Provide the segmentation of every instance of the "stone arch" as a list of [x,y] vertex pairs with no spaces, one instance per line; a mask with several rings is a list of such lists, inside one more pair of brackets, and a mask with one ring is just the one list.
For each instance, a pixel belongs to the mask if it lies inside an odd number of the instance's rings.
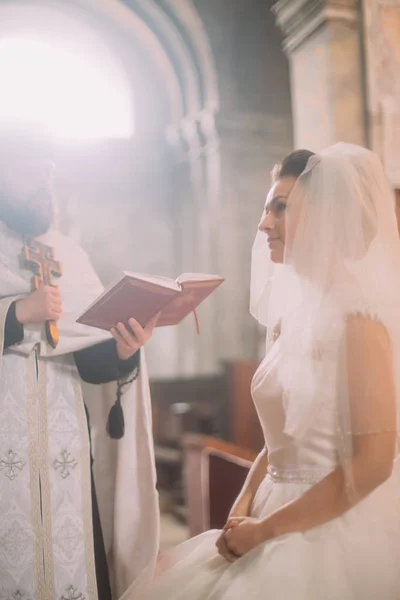
[[[201,20],[191,0],[72,0],[38,0],[34,5],[56,13],[60,20],[66,15],[87,24],[97,31],[120,61],[131,83],[135,105],[135,83],[139,92],[136,98],[139,118],[145,121],[149,115],[149,129],[141,128],[133,140],[91,149],[86,147],[66,155],[64,163],[67,178],[75,177],[65,193],[65,230],[74,235],[89,252],[104,282],[111,279],[115,265],[121,263],[119,252],[132,257],[138,260],[137,270],[149,268],[141,263],[138,250],[143,232],[147,231],[152,215],[159,220],[160,238],[166,251],[156,257],[156,244],[144,239],[142,246],[154,247],[143,260],[152,262],[150,268],[162,272],[171,267],[177,272],[190,270],[212,272],[215,268],[212,263],[216,243],[215,228],[219,198],[219,142],[215,124],[215,116],[219,109],[219,94],[216,70],[210,44]],[[192,343],[196,331],[188,324],[187,328],[175,329],[165,343],[172,349],[169,366],[155,355],[154,363],[161,363],[171,373],[191,374],[215,370],[217,363],[212,348]],[[111,249],[106,261],[96,261],[104,241],[88,227],[92,206],[96,207],[99,223],[106,222],[111,234],[123,228],[122,220],[131,219],[136,209],[128,197],[142,197],[143,192],[151,201],[138,216],[144,224],[133,246],[127,235]],[[113,195],[112,185],[120,172],[129,182],[119,196],[122,208],[120,214],[105,202],[99,204],[96,195],[98,179],[102,181],[101,198]],[[209,302],[202,327],[202,340],[211,339],[215,326],[215,306]],[[133,186],[131,165],[135,158],[147,166],[140,171],[136,170]],[[160,95],[147,110],[146,104],[155,88]],[[13,5],[32,5],[28,0],[6,0]],[[112,163],[113,179],[108,183],[108,160]],[[197,349],[191,354],[183,352],[189,345]],[[167,182],[162,190],[156,180]],[[163,221],[167,209],[169,222]],[[148,172],[159,174],[147,177]],[[144,72],[149,67],[148,75]]]
[[[170,116],[168,125],[175,127],[184,119],[198,119],[204,113],[213,115],[219,108],[219,95],[215,65],[209,41],[201,20],[191,0],[177,1],[167,0],[161,4],[154,0],[68,0],[41,0],[36,3],[36,7],[58,12],[61,20],[64,14],[86,21],[90,20],[93,25],[104,23],[106,32],[117,32],[112,43],[116,55],[125,55],[125,60],[129,60],[127,49],[128,45],[139,47],[152,62],[159,77],[163,82],[169,109]],[[10,5],[23,7],[24,3],[32,9],[32,5],[24,0],[14,0]],[[117,36],[125,39],[125,47],[117,42]]]
[[96,0],[75,0],[72,4],[87,10],[89,6],[93,15],[104,18],[122,31],[138,45],[147,52],[164,80],[171,108],[171,125],[176,127],[184,119],[196,119],[204,113],[213,114],[219,109],[219,96],[216,72],[210,45],[201,20],[194,7],[191,0],[179,3],[169,0],[161,5],[154,0]]

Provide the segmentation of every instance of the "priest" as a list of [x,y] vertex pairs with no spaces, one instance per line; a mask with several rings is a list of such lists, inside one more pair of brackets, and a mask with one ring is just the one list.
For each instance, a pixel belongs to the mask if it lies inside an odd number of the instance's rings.
[[[0,377],[0,597],[9,600],[111,600],[119,597],[143,569],[152,569],[158,549],[158,509],[151,427],[151,412],[148,380],[142,347],[152,335],[155,319],[144,329],[132,319],[127,327],[118,322],[110,333],[76,324],[76,318],[102,293],[102,286],[83,250],[55,228],[52,184],[53,164],[46,160],[40,142],[22,131],[0,140],[0,341],[2,350]],[[32,240],[47,248],[60,268],[56,286],[42,280],[33,290],[31,265],[27,261],[27,246]],[[56,325],[57,341],[50,340],[47,322]]]

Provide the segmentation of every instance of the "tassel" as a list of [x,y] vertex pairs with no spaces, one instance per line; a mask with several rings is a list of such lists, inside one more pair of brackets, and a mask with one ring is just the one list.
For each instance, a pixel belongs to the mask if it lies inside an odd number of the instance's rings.
[[117,380],[117,394],[116,401],[110,411],[107,423],[106,430],[110,438],[118,440],[124,437],[125,429],[125,423],[123,410],[121,400],[123,392],[123,388],[134,382],[139,377],[139,368],[138,365],[135,369],[131,378],[126,381]]
[[121,392],[120,387],[118,387],[117,396],[116,402],[111,409],[109,415],[106,429],[108,434],[110,438],[115,439],[120,439],[124,436],[125,430],[125,426],[124,415],[121,403]]
[[200,335],[200,328],[198,316],[196,309],[193,310],[193,314],[194,316],[196,329],[197,335]]

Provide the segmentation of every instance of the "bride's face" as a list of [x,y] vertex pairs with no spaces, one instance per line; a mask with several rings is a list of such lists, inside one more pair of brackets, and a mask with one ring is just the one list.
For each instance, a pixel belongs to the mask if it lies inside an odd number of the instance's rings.
[[286,224],[285,214],[289,196],[297,180],[295,177],[283,177],[282,179],[278,179],[272,187],[267,197],[265,208],[262,218],[259,225],[259,230],[265,234],[270,251],[270,257],[273,263],[282,263],[284,259]]

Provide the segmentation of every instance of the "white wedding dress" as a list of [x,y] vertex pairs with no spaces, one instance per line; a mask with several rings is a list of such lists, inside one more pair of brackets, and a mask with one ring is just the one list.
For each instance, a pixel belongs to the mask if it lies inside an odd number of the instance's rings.
[[[400,600],[400,501],[398,492],[399,468],[391,478],[358,504],[340,517],[306,532],[289,534],[264,543],[231,565],[218,555],[215,546],[219,531],[210,531],[180,545],[163,559],[159,572],[150,585],[139,580],[123,599],[130,600]],[[269,472],[260,486],[253,503],[251,515],[258,518],[266,517],[281,507],[295,500],[338,466],[338,457],[334,401],[323,405],[302,445],[297,445],[283,432],[285,420],[280,388],[277,379],[277,367],[280,356],[278,340],[261,365],[252,381],[253,396],[264,432],[269,454]],[[321,388],[320,394],[326,394],[327,390]]]

